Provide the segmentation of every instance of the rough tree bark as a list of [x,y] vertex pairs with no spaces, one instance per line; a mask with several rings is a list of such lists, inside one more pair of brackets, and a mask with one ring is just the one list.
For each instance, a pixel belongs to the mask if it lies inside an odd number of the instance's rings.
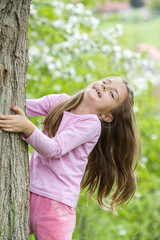
[[[26,87],[25,82],[28,65],[28,21],[30,4],[30,0],[0,0],[0,114],[14,114],[10,107],[13,105],[18,106],[25,111],[26,101],[25,93]],[[20,134],[14,133],[8,133],[0,131],[0,239],[28,240],[29,236],[29,172],[28,151],[28,147],[21,139]]]

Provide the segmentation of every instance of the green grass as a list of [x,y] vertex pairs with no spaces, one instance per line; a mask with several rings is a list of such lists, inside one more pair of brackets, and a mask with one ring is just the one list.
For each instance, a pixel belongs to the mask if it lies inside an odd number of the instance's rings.
[[122,19],[122,16],[120,19],[120,16],[116,15],[112,19],[108,19],[103,16],[102,17],[102,28],[104,31],[111,27],[113,27],[117,24],[122,24],[124,29],[124,34],[123,43],[122,43],[125,48],[128,48],[132,50],[135,50],[136,46],[140,43],[146,43],[160,49],[160,40],[159,42],[160,36],[160,17],[158,16],[154,16],[154,14],[150,20],[140,20],[138,13],[133,11]]
[[141,43],[147,43],[155,47],[160,48],[160,40],[159,42],[160,36],[160,17],[158,17],[156,18],[148,21],[132,22],[122,22],[122,24],[124,28],[125,37],[126,41],[125,43],[128,48],[135,49],[138,44]]

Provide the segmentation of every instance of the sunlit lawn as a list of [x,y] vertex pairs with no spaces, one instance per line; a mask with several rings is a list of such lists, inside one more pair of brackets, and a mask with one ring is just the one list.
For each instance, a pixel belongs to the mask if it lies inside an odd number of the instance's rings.
[[149,20],[141,20],[137,17],[130,16],[123,18],[125,19],[119,19],[121,18],[115,16],[117,19],[112,20],[104,19],[103,22],[103,29],[111,27],[113,27],[118,23],[122,24],[124,29],[124,38],[123,42],[124,46],[133,50],[134,50],[139,43],[146,43],[160,49],[160,40],[159,42],[160,36],[160,16],[156,16],[152,15],[154,16]]
[[148,21],[134,22],[123,22],[124,30],[126,38],[126,44],[129,48],[133,49],[140,43],[144,43],[144,42],[154,46],[158,48],[160,48],[160,40],[159,42],[160,36],[160,17]]

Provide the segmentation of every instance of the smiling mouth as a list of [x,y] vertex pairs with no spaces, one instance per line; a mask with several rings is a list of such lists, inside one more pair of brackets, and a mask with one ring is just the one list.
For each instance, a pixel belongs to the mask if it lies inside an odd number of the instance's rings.
[[97,93],[99,98],[101,98],[101,96],[99,88],[95,87],[92,88],[95,89]]

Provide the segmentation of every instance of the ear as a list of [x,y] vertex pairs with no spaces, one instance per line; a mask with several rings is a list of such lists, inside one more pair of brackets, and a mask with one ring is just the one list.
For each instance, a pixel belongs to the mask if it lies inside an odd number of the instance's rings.
[[112,114],[104,114],[106,115],[103,114],[99,116],[100,120],[107,122],[112,122],[113,120],[114,119]]

